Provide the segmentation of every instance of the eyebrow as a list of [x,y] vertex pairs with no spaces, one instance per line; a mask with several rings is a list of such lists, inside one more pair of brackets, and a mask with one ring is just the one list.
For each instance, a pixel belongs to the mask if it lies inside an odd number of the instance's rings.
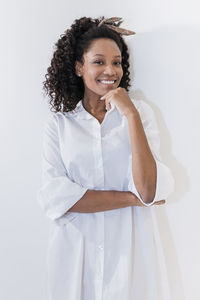
[[[105,56],[101,54],[100,54],[96,54],[93,56]],[[121,55],[115,55],[117,56],[113,56],[116,57],[121,57]]]

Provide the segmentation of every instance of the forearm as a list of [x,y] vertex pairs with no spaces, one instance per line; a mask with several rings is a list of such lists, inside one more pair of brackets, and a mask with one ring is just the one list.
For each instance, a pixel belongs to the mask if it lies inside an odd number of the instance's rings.
[[79,201],[77,201],[75,205],[69,210],[67,211],[80,212],[86,213],[93,212],[97,212],[115,209],[136,205],[137,204],[139,200],[133,193],[126,191],[119,191],[111,190],[107,191],[97,190],[87,190],[87,191]]
[[138,111],[132,111],[127,117],[128,122],[132,153],[132,173],[135,185],[143,201],[147,203],[152,201],[155,195],[156,185],[156,163],[150,149],[143,127]]

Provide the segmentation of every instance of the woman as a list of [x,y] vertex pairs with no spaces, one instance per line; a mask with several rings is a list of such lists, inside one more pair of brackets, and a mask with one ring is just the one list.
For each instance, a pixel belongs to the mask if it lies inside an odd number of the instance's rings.
[[116,24],[117,18],[103,19],[93,19],[84,17],[74,21],[71,27],[59,39],[43,85],[51,99],[50,104],[55,110],[45,123],[43,143],[43,181],[38,193],[38,200],[45,213],[53,222],[54,226],[49,240],[48,257],[48,268],[49,300],[155,300],[168,299],[168,292],[161,246],[156,228],[153,205],[161,205],[173,190],[174,181],[170,171],[160,160],[159,151],[159,135],[153,111],[145,102],[129,98],[128,94],[129,82],[129,55],[127,46],[121,35],[135,33],[119,27],[120,23]]

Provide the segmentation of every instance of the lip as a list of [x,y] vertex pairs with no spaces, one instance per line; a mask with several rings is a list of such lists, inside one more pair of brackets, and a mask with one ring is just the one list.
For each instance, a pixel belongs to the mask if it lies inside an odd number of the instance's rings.
[[[116,80],[110,80],[106,79],[102,79],[100,80],[96,80],[101,84],[103,84],[109,86],[109,85],[113,85],[118,81]],[[114,81],[114,83],[104,83],[100,81]]]
[[102,81],[117,81],[117,79],[99,79],[98,82],[99,80]]

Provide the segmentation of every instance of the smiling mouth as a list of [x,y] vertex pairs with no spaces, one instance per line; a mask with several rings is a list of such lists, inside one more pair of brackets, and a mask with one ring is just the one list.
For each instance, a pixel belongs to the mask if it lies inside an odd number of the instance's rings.
[[114,85],[112,84],[116,83],[117,80],[111,80],[113,81],[109,80],[98,80],[98,82],[99,82],[106,85]]

